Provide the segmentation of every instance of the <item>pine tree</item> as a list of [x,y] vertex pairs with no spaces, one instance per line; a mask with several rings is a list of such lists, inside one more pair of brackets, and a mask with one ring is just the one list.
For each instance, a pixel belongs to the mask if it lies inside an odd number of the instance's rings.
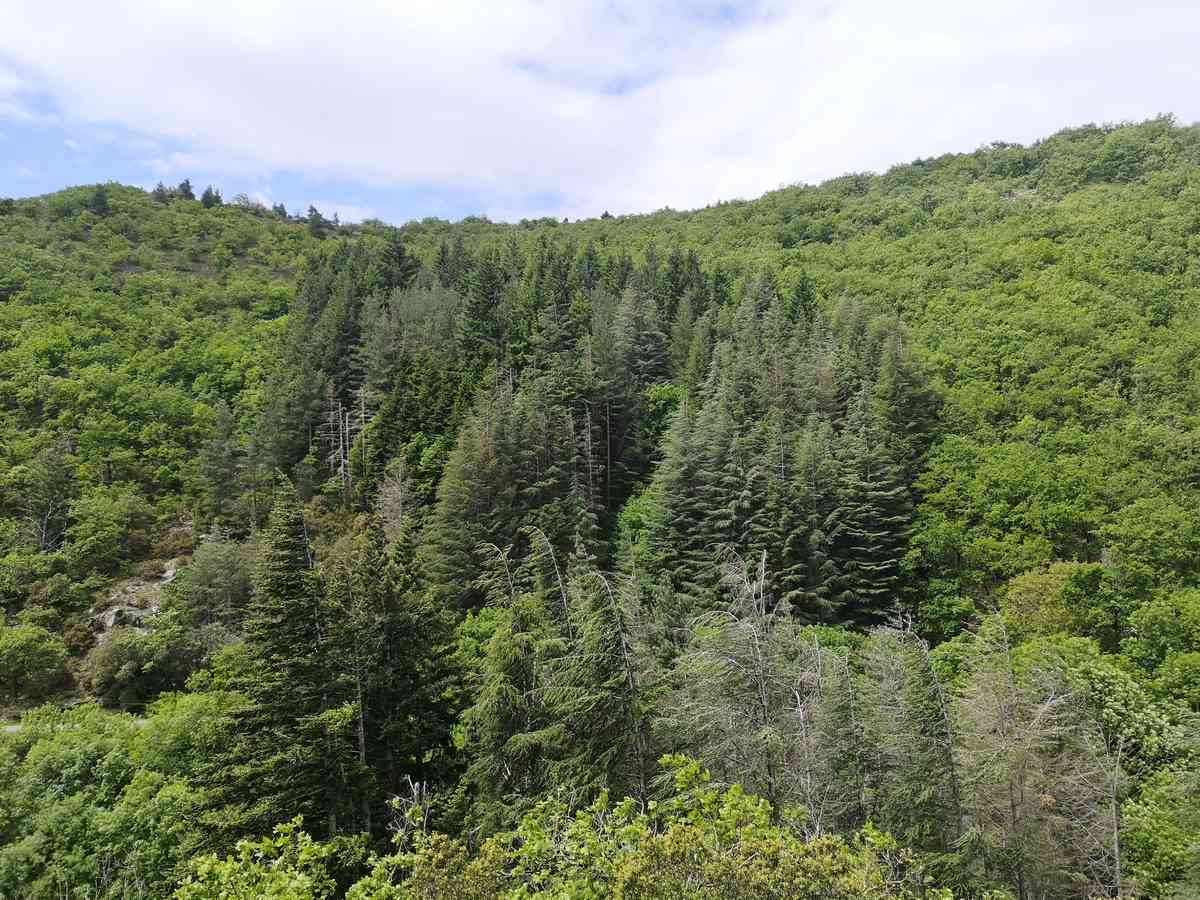
[[551,631],[540,594],[518,591],[507,552],[492,546],[480,549],[487,553],[487,574],[480,582],[492,603],[506,611],[487,648],[479,693],[463,717],[470,763],[465,776],[477,799],[473,806],[474,824],[487,833],[509,824],[549,789],[548,767],[562,746],[562,730],[553,723],[545,700],[544,661]]
[[509,381],[497,377],[481,390],[474,409],[464,422],[437,489],[437,500],[423,538],[420,555],[425,576],[437,603],[452,608],[478,606],[484,599],[474,584],[481,571],[475,548],[487,542],[503,545],[512,543],[522,522],[518,494],[522,486],[517,467],[516,441],[523,436],[514,426],[514,400]]
[[626,363],[641,387],[652,384],[666,377],[668,373],[667,341],[662,329],[660,315],[652,296],[637,288],[628,288],[622,295],[613,326],[625,346],[629,348],[629,356]]
[[452,246],[445,241],[441,242],[434,262],[434,271],[443,287],[457,289],[461,289],[466,279],[473,268],[471,259],[466,249],[462,235],[458,233]]
[[202,193],[200,200],[203,207],[207,209],[222,205],[223,201],[220,192],[209,185],[205,189]]
[[333,229],[333,223],[326,219],[314,205],[310,205],[306,213],[305,217],[310,235],[319,239],[326,238]]
[[507,284],[497,254],[492,250],[481,254],[465,279],[466,297],[459,314],[459,339],[466,357],[482,369],[503,359],[503,299]]
[[398,229],[388,229],[382,240],[382,246],[365,267],[367,271],[363,277],[362,293],[380,292],[386,295],[398,290],[402,290],[412,284],[420,270],[420,262],[407,251]]
[[1112,896],[1119,881],[1120,856],[1110,797],[1114,782],[1101,730],[1088,713],[1085,700],[1060,668],[1035,657],[1018,663],[1002,620],[991,618],[982,623],[967,677],[956,705],[959,751],[963,773],[963,804],[972,827],[966,847],[970,859],[991,875],[1001,874],[1020,900],[1054,896]]
[[678,382],[682,380],[686,370],[696,329],[696,324],[691,294],[685,294],[679,304],[671,327],[669,355],[671,377]]
[[189,179],[185,179],[176,187],[175,192],[181,199],[191,201],[196,199]]
[[155,202],[162,204],[166,204],[170,201],[171,197],[170,193],[161,180],[159,181],[151,193],[151,195]]
[[780,575],[781,592],[799,619],[806,622],[832,621],[836,611],[837,569],[828,528],[836,506],[840,467],[834,456],[832,428],[814,416],[808,419],[796,439],[792,481],[785,512],[786,532],[783,548],[784,567]]
[[672,674],[673,692],[660,711],[660,729],[698,757],[719,779],[737,782],[771,802],[776,810],[796,799],[795,779],[810,775],[791,755],[806,745],[794,738],[794,702],[803,682],[803,670],[794,651],[795,631],[786,604],[773,604],[768,595],[764,556],[748,566],[738,555],[727,554],[723,582],[731,594],[725,608],[710,611],[694,620],[685,652],[679,658]]
[[406,779],[433,786],[445,779],[455,711],[451,698],[454,681],[451,622],[446,612],[431,605],[412,578],[413,559],[412,520],[398,522],[394,541],[387,547],[382,529],[372,526],[361,534],[343,540],[324,567],[331,622],[330,682],[352,703],[354,757],[343,762],[350,798],[346,803],[356,813],[356,828],[381,833],[388,817],[387,798],[400,792]]

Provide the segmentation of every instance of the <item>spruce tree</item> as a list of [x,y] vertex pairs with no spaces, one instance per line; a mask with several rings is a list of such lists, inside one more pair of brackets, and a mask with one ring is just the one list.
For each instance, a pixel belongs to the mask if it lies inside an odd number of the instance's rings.
[[417,587],[413,572],[413,521],[406,517],[396,525],[396,535],[388,547],[382,528],[372,525],[365,532],[343,540],[323,567],[331,625],[330,680],[336,691],[353,705],[352,741],[355,755],[343,763],[357,828],[382,833],[388,819],[387,798],[401,792],[407,779],[433,787],[443,782],[447,773],[455,706],[453,698],[456,679],[450,611],[437,609]]
[[955,734],[951,710],[945,692],[929,664],[928,649],[917,635],[906,629],[893,627],[877,629],[867,638],[858,657],[863,674],[861,682],[862,715],[865,744],[870,755],[867,798],[871,820],[895,835],[907,846],[942,853],[950,851],[961,834],[961,777],[954,753]]

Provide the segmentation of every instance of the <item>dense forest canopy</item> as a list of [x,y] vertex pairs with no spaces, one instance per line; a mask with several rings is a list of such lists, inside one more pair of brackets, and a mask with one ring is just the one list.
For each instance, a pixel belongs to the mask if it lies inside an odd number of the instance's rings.
[[344,223],[182,185],[147,192],[113,183],[0,202],[0,699],[11,720],[0,743],[0,897],[362,897],[1191,897],[1200,887],[1200,130],[1164,117],[1134,125],[1072,128],[1028,147],[1006,143],[696,210],[578,221]]

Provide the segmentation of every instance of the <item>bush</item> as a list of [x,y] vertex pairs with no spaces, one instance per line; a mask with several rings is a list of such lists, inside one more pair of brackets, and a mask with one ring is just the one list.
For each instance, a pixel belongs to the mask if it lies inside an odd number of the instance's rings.
[[65,675],[66,647],[61,638],[37,625],[25,624],[0,628],[0,689],[14,702],[20,699],[40,699],[60,683]]
[[73,572],[81,576],[94,572],[113,573],[127,560],[139,556],[148,549],[147,530],[153,523],[153,513],[148,501],[130,484],[112,484],[93,487],[71,506],[70,514],[74,522],[67,530],[66,556]]
[[[675,898],[781,898],[837,900],[874,900],[913,897],[904,868],[910,857],[887,836],[869,828],[851,842],[830,835],[805,842],[788,825],[776,823],[770,805],[739,788],[717,789],[694,761],[673,757],[663,760],[675,775],[675,795],[643,813],[631,799],[611,804],[606,797],[572,815],[560,803],[544,802],[522,820],[516,831],[491,837],[472,855],[461,842],[441,835],[419,836],[412,851],[378,861],[374,872],[349,891],[348,898],[443,898],[447,900],[590,897],[664,899]],[[945,898],[948,894],[933,888],[922,893],[927,898]]]

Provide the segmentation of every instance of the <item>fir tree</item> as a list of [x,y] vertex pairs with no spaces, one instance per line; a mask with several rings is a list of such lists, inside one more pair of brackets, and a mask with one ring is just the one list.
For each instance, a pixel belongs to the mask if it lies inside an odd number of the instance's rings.
[[565,655],[552,663],[549,686],[545,693],[555,721],[560,723],[565,733],[565,753],[549,768],[556,787],[571,797],[573,804],[583,804],[605,789],[615,796],[627,795],[646,800],[651,758],[645,714],[645,699],[634,657],[636,610],[631,608],[633,593],[615,591],[611,582],[595,569],[582,566],[571,580],[573,637],[565,646]]
[[478,798],[474,806],[475,823],[487,833],[511,821],[549,789],[548,767],[561,746],[562,732],[554,727],[545,701],[544,664],[547,641],[551,633],[539,594],[518,592],[508,554],[492,545],[479,548],[487,555],[487,573],[479,583],[492,603],[505,611],[487,648],[481,686],[474,702],[463,717],[471,760],[465,777]]
[[108,193],[106,185],[101,184],[96,186],[88,205],[88,208],[96,215],[100,217],[107,217],[110,213],[110,208],[108,200]]
[[848,425],[839,440],[838,457],[841,472],[837,505],[827,519],[826,526],[838,570],[838,585],[834,599],[841,619],[864,624],[881,621],[900,600],[901,564],[911,523],[911,500],[900,468],[891,457],[889,448],[870,407],[868,392],[864,387],[853,404]]
[[305,521],[291,489],[279,487],[264,535],[245,623],[247,664],[232,675],[224,687],[242,692],[249,700],[249,707],[239,715],[230,746],[211,761],[206,780],[217,804],[212,823],[225,835],[261,833],[277,821],[302,814],[311,829],[332,836],[353,812],[346,793],[347,758],[354,759],[351,741],[355,709],[338,691],[330,676],[331,621],[313,568]]
[[238,494],[242,464],[242,452],[239,444],[236,421],[230,408],[224,401],[219,401],[216,407],[209,439],[201,449],[197,460],[205,497],[204,510],[210,521],[220,523],[225,521]]

